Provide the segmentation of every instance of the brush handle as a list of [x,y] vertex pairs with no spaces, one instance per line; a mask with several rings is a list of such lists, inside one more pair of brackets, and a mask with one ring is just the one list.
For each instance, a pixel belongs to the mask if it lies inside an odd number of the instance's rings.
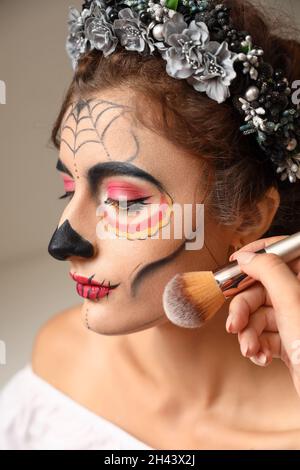
[[[227,264],[213,272],[215,279],[226,298],[232,297],[256,282],[256,280],[243,273],[236,260],[234,262]],[[272,253],[281,257],[285,262],[289,262],[300,256],[300,231],[294,234],[266,247],[266,248],[256,251],[256,253]]]

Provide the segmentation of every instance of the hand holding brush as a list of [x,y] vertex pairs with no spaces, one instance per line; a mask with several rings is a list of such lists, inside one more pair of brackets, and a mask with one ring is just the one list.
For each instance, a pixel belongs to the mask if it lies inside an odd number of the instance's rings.
[[[227,333],[237,334],[242,354],[256,364],[262,366],[266,366],[271,363],[273,358],[280,358],[285,363],[289,370],[297,392],[300,398],[300,232],[290,237],[275,237],[258,240],[244,247],[229,258],[235,261],[229,265],[229,271],[235,270],[235,276],[226,282],[220,282],[219,272],[224,273],[225,267],[213,273],[204,273],[200,279],[206,281],[206,289],[209,285],[211,290],[208,294],[203,284],[200,289],[204,296],[199,296],[199,279],[188,293],[189,297],[179,298],[178,292],[174,295],[174,284],[178,284],[182,280],[179,274],[172,279],[166,287],[164,294],[164,306],[168,317],[172,322],[184,327],[195,327],[200,326],[219,310],[227,298],[233,297],[229,306],[229,313],[226,324]],[[210,313],[206,314],[206,309],[207,306]],[[238,272],[242,273],[240,278]]]
[[[166,314],[171,321],[176,325],[188,328],[196,328],[200,326],[212,317],[222,307],[226,300],[234,296],[256,282],[257,281],[242,271],[236,260],[213,271],[201,271],[178,274],[169,281],[164,290],[163,297],[163,303]],[[262,240],[258,241],[256,246],[262,246],[255,253],[267,253],[277,255],[286,263],[300,257],[300,231],[291,236],[272,238],[269,245]],[[274,239],[278,240],[274,243]]]

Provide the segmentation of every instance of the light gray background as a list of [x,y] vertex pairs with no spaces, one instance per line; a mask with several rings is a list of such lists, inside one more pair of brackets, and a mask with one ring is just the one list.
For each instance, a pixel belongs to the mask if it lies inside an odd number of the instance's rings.
[[[67,14],[69,5],[80,7],[82,0],[0,0],[0,79],[5,81],[7,89],[7,103],[0,106],[0,150],[1,162],[0,207],[1,211],[0,278],[1,305],[0,310],[0,340],[5,341],[7,353],[7,365],[0,365],[0,386],[17,370],[29,360],[32,342],[38,328],[50,316],[66,307],[79,302],[79,297],[75,294],[74,283],[68,277],[68,264],[53,260],[47,253],[47,246],[51,235],[57,225],[64,202],[57,199],[64,191],[55,169],[57,153],[49,144],[50,131],[68,85],[72,76],[72,68],[64,48],[67,31]],[[300,0],[263,0],[263,4],[279,7],[283,12],[287,11],[300,22]]]

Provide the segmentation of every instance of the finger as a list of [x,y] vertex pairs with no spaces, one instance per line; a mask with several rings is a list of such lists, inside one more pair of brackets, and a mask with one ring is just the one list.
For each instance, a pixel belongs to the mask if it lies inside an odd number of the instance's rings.
[[291,346],[294,341],[300,338],[300,283],[298,279],[287,265],[282,260],[279,256],[272,254],[257,254],[251,253],[252,260],[245,263],[247,256],[247,252],[238,255],[237,259],[243,272],[262,283],[265,287],[271,300],[274,310],[277,326],[284,345],[289,354],[291,351]]
[[[300,257],[299,257],[294,260],[288,262],[287,264],[290,268],[297,276],[299,279],[300,273]],[[234,261],[236,257],[239,253],[249,251],[247,250],[242,249],[232,254],[230,258],[231,261]],[[254,252],[256,250],[251,250],[251,252]]]
[[250,287],[246,290],[236,295],[231,301],[229,307],[229,314],[226,323],[226,328],[228,332],[232,333],[236,333],[246,327],[249,321],[249,316],[265,303],[266,297],[265,293],[265,289],[260,283],[256,283]]
[[298,258],[294,260],[287,263],[291,270],[299,277],[300,271],[300,258]]
[[247,327],[238,333],[238,338],[240,345],[241,352],[245,356],[252,356],[258,353],[261,347],[260,338],[263,332],[273,332],[278,333],[277,326],[275,320],[273,309],[269,307],[262,307],[255,312],[255,313],[251,315]]
[[[249,321],[249,316],[258,309],[258,308],[263,305],[272,307],[272,302],[269,295],[266,291],[264,287],[261,283],[257,283],[252,286],[238,294],[232,299],[229,305],[229,310],[228,317],[226,321],[226,329],[228,333],[237,333],[246,327]],[[300,272],[297,277],[300,281]],[[298,262],[300,268],[300,259]]]
[[[248,251],[254,252],[265,248],[270,245],[288,237],[285,235],[281,236],[278,236],[261,239],[252,242],[244,246],[240,249],[233,253],[231,255],[229,259],[230,261],[234,261],[235,259],[236,254],[243,252]],[[300,272],[300,259],[298,256],[298,258],[289,262],[288,264],[291,269],[295,274],[299,274]]]
[[287,237],[288,236],[282,235],[284,236],[277,236],[256,240],[242,247],[242,248],[231,254],[229,260],[232,261],[235,259],[235,255],[238,253],[245,251],[249,251],[254,252],[265,248],[270,245]]
[[260,337],[260,349],[258,353],[252,356],[249,356],[249,359],[257,365],[262,366],[266,366],[270,364],[274,358],[281,358],[282,343],[280,337],[278,333],[264,332]]

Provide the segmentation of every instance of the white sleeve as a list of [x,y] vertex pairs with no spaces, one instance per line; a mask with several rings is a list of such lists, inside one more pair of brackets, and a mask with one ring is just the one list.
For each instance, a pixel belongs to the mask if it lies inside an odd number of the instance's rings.
[[32,411],[33,401],[28,402],[28,384],[25,383],[26,377],[26,368],[16,373],[0,392],[0,450],[20,450],[24,449],[24,443],[26,439],[26,431],[28,427],[28,423]]
[[126,449],[150,449],[150,447],[114,424],[86,409],[36,375],[32,370],[32,366],[28,365],[15,374],[0,393],[0,450],[89,450],[116,449],[121,450]]
[[88,414],[67,397],[32,373],[30,366],[27,366],[12,377],[0,393],[0,450],[57,450],[92,449],[107,445],[111,442],[110,434],[106,432],[105,428],[95,431]]

